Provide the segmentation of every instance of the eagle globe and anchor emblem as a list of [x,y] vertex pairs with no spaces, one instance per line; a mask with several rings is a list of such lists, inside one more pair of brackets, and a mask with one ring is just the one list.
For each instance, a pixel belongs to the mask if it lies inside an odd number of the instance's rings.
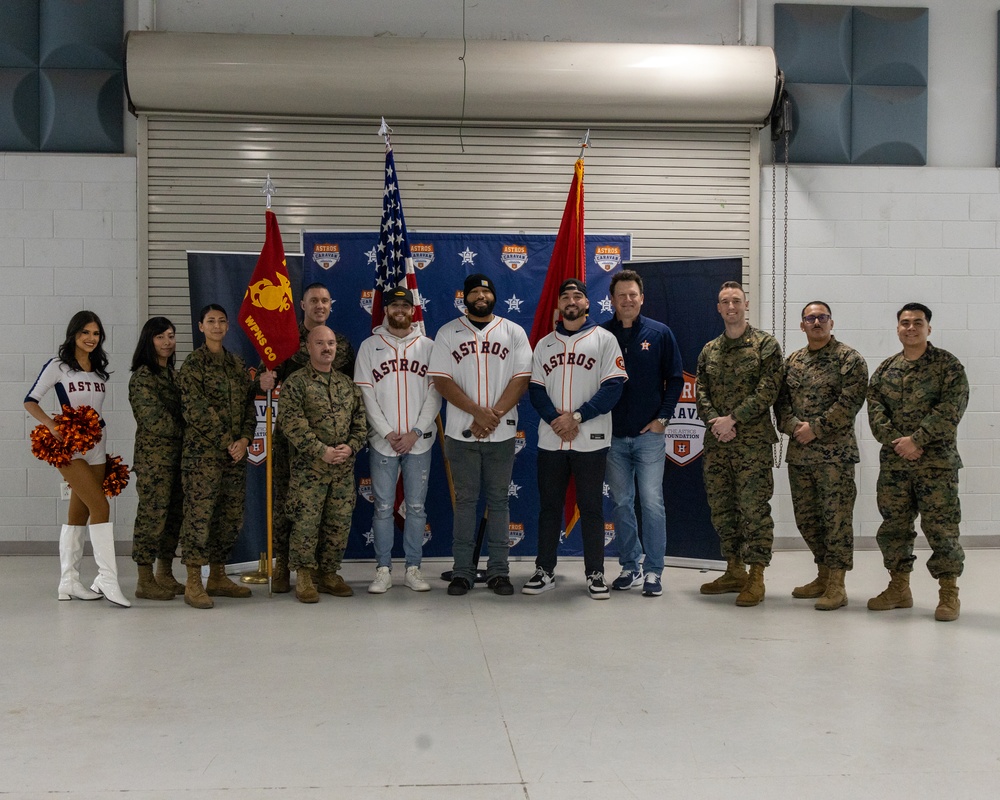
[[253,305],[268,311],[288,311],[292,306],[292,294],[290,282],[284,274],[276,273],[280,285],[275,285],[270,279],[263,279],[249,286],[247,292]]

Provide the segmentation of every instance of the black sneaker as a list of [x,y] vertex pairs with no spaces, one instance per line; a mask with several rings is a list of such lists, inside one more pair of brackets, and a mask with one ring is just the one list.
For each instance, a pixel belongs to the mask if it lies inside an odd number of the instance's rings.
[[503,596],[509,596],[514,594],[514,589],[507,575],[498,575],[491,578],[487,581],[487,585],[495,594]]
[[532,595],[540,594],[555,588],[555,584],[554,575],[545,571],[543,568],[537,568],[534,573],[523,586],[521,590],[523,594]]
[[451,580],[447,589],[447,595],[458,596],[465,595],[472,587],[472,586],[469,580],[463,577],[456,577]]
[[608,599],[610,596],[610,590],[605,582],[604,574],[600,572],[594,572],[587,576],[588,587],[588,591],[591,598],[598,600]]

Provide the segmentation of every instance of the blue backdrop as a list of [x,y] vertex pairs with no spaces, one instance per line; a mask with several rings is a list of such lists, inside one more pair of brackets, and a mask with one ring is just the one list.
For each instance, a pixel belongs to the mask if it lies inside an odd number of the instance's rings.
[[[694,413],[694,372],[700,347],[723,330],[715,305],[719,285],[725,280],[740,280],[739,258],[687,261],[639,262],[627,265],[642,273],[645,286],[644,313],[671,326],[681,348],[688,383],[666,435],[667,466],[664,483],[668,531],[667,556],[717,560],[719,543],[710,523],[701,475],[701,445],[704,427]],[[479,271],[491,276],[497,286],[497,313],[530,329],[555,236],[439,233],[411,235],[428,335],[433,336],[441,325],[461,312],[461,286],[466,275]],[[297,308],[302,286],[318,281],[328,287],[334,302],[330,324],[348,336],[356,348],[371,331],[372,252],[378,240],[375,232],[307,232],[303,234],[303,256],[286,256]],[[533,557],[537,550],[538,494],[536,464],[538,418],[526,397],[520,404],[517,454],[510,490],[512,555]],[[192,320],[207,302],[219,302],[234,317],[256,264],[257,253],[192,253],[188,254]],[[609,279],[631,255],[628,235],[587,236],[588,283],[592,314],[599,323],[610,319]],[[265,548],[265,473],[261,440],[254,442],[249,470],[245,523],[231,561],[254,561]],[[452,506],[439,443],[435,447],[427,504],[428,522],[424,551],[426,556],[451,556]],[[371,539],[372,504],[366,450],[357,459],[358,498],[346,558],[373,559]],[[224,344],[255,367],[258,355],[234,323]],[[583,555],[578,524],[564,539],[560,553],[569,556]],[[606,553],[617,557],[609,498],[605,488]],[[258,399],[259,434],[263,436],[264,398]],[[403,557],[399,541],[393,556]],[[202,344],[195,324],[195,346]]]

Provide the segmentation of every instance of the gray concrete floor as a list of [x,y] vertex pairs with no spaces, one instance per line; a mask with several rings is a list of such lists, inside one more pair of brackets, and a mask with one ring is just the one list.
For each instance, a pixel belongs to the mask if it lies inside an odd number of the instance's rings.
[[[879,554],[862,552],[848,577],[849,607],[822,613],[788,593],[813,575],[807,552],[778,552],[766,574],[768,597],[759,608],[736,609],[731,596],[702,597],[697,588],[707,577],[695,569],[667,569],[663,597],[644,599],[634,590],[597,603],[588,598],[579,561],[560,562],[557,590],[541,596],[496,597],[482,587],[463,598],[449,598],[435,576],[433,592],[418,595],[399,584],[384,596],[366,595],[372,564],[349,564],[344,572],[358,594],[349,600],[326,596],[314,607],[256,589],[252,600],[219,600],[212,611],[195,611],[178,598],[168,602],[138,601],[127,611],[106,602],[56,601],[58,561],[51,557],[0,557],[3,644],[0,669],[0,794],[22,800],[156,798],[349,798],[364,800],[637,800],[669,798],[987,798],[1000,792],[1000,615],[996,598],[1000,551],[971,551],[961,585],[963,616],[954,623],[935,623],[936,585],[925,572],[923,552],[913,579],[914,609],[881,613],[866,611],[865,600],[885,587]],[[123,590],[134,591],[134,564],[120,557]],[[532,572],[530,563],[515,563],[513,576],[517,587]],[[448,564],[425,562],[425,574],[436,576]],[[83,575],[95,571],[88,556]]]

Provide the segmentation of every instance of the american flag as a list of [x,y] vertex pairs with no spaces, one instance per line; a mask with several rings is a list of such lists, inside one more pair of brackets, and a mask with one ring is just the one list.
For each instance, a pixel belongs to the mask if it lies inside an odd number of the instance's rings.
[[386,142],[385,177],[380,235],[377,254],[372,312],[372,325],[373,329],[384,321],[383,291],[402,285],[414,294],[414,324],[418,325],[421,332],[425,333],[421,298],[418,291],[415,270],[411,255],[393,155],[391,146]]

